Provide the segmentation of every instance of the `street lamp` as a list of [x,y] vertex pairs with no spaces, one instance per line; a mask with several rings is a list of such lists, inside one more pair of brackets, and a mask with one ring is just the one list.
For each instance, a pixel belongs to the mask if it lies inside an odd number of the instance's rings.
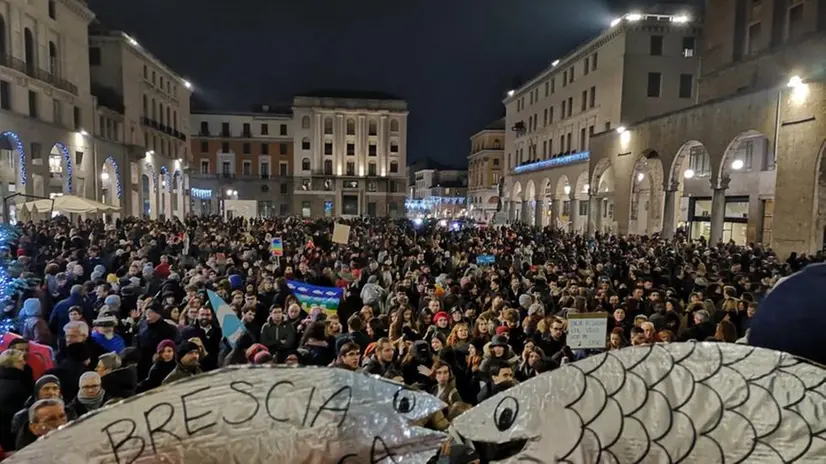
[[693,178],[695,174],[694,170],[690,169],[687,169],[684,173],[684,178],[689,179]]
[[644,173],[640,172],[639,174],[638,172],[637,178],[638,182],[641,182],[645,177]]
[[570,194],[571,189],[570,185],[565,185],[563,189],[565,195],[566,193],[566,195]]
[[183,80],[183,83],[186,89],[190,90],[192,89],[192,85],[190,81],[187,80]]
[[86,136],[90,135],[89,134],[85,129],[80,129],[79,132],[80,135],[85,137]]
[[744,166],[744,161],[739,159],[738,159],[732,162],[731,166],[733,170],[741,170]]
[[514,90],[510,90],[507,92],[507,96],[510,97],[512,97],[515,93],[515,91]]
[[618,134],[622,134],[626,132],[626,130],[627,130],[625,126],[619,126],[616,130],[616,131]]
[[100,175],[101,180],[104,181],[104,182],[109,180],[109,174],[106,172],[102,172]]

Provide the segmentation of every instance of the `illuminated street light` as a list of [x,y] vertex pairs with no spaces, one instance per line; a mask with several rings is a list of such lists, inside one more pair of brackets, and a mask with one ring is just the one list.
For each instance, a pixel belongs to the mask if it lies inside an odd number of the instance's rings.
[[695,173],[692,169],[687,169],[683,174],[686,179],[690,179],[694,177]]
[[89,134],[86,130],[82,129],[80,129],[79,132],[80,135],[85,137],[86,136],[90,135]]
[[619,24],[622,20],[622,18],[616,18],[612,20],[610,24],[611,27],[614,27]]
[[617,128],[616,131],[618,134],[622,134],[627,131],[626,127],[622,126],[621,126]]
[[584,184],[583,189],[583,193],[588,193],[590,189],[590,185],[588,184]]
[[796,75],[791,77],[788,83],[788,87],[793,88],[797,88],[803,85],[803,82],[801,77]]
[[561,60],[555,60],[550,64],[554,67],[558,65],[560,61]]
[[184,87],[191,90],[192,88],[192,83],[187,80],[183,80]]
[[106,172],[102,172],[100,175],[101,180],[104,181],[108,181],[109,179],[109,174]]
[[628,22],[634,22],[639,21],[644,17],[640,14],[638,13],[631,13],[626,16],[626,20],[630,21]]
[[741,170],[744,166],[744,161],[739,159],[735,160],[734,160],[731,165],[732,169],[737,170]]
[[512,97],[515,93],[515,91],[514,90],[510,90],[507,92],[507,96],[510,97]]
[[571,189],[570,185],[565,185],[563,189],[565,195],[566,193],[566,195],[570,194],[571,190]]
[[645,177],[644,173],[640,172],[639,174],[638,172],[637,179],[640,183]]

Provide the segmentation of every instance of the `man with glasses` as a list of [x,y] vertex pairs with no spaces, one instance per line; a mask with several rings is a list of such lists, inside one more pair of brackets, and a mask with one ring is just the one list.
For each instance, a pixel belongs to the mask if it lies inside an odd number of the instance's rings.
[[63,401],[59,399],[48,398],[36,401],[28,410],[29,420],[28,428],[31,434],[19,434],[16,449],[19,450],[35,441],[39,438],[67,423],[67,417]]
[[340,348],[337,360],[334,362],[333,367],[337,367],[352,371],[356,371],[359,367],[360,353],[360,347],[356,344],[352,342],[345,342]]

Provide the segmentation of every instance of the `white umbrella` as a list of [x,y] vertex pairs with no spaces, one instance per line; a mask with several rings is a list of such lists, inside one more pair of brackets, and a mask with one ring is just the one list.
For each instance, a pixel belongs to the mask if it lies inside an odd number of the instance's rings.
[[42,213],[47,213],[53,209],[62,213],[77,214],[108,212],[120,211],[119,207],[72,195],[64,195],[53,199],[42,199],[24,203],[18,207],[26,211]]

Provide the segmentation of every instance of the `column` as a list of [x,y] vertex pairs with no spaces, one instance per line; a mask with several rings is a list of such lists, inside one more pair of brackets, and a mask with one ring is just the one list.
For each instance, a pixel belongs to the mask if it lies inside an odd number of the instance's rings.
[[730,179],[725,177],[720,180],[719,186],[713,189],[711,219],[711,233],[709,241],[711,245],[715,245],[722,239],[725,216],[726,196],[726,191],[729,185]]
[[528,220],[529,212],[529,200],[525,199],[522,200],[521,207],[520,222],[524,223],[525,224],[529,224]]
[[600,231],[601,207],[602,201],[598,196],[591,194],[589,198],[589,207],[588,216],[589,218],[587,227],[589,237],[593,236]]
[[559,228],[559,223],[561,211],[561,208],[563,200],[559,198],[554,197],[552,201],[551,212],[552,212],[551,219],[551,224],[553,228]]
[[513,222],[515,219],[515,202],[512,200],[506,202],[506,206],[507,218],[509,222]]
[[672,182],[664,192],[664,211],[662,235],[664,239],[669,240],[673,238],[675,230],[676,196],[678,186],[676,182]]
[[537,199],[535,206],[535,214],[534,225],[537,227],[542,227],[543,225],[544,201],[541,199]]
[[569,216],[570,222],[570,231],[578,234],[579,214],[579,202],[574,193],[572,192],[570,196],[570,212]]

